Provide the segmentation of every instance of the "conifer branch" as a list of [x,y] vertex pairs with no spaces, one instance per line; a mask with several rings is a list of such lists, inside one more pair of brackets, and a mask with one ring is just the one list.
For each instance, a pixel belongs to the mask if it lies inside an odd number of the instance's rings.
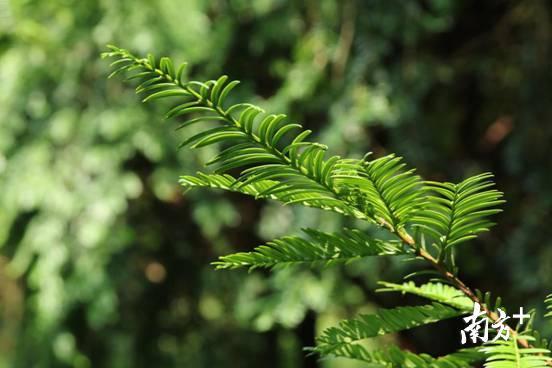
[[[502,203],[502,193],[492,188],[494,184],[487,173],[471,177],[458,184],[425,182],[411,170],[407,170],[401,158],[391,155],[372,160],[351,160],[333,156],[326,158],[326,146],[305,140],[311,132],[296,124],[286,123],[284,115],[265,115],[261,108],[244,102],[224,108],[226,97],[238,83],[225,76],[205,82],[183,81],[184,63],[176,70],[169,58],[138,58],[126,50],[112,46],[103,56],[117,58],[111,65],[117,68],[110,76],[123,72],[134,72],[128,79],[142,79],[137,92],[146,94],[144,101],[174,97],[181,99],[167,114],[167,118],[200,114],[182,123],[181,128],[205,121],[217,121],[219,125],[197,133],[182,143],[197,148],[220,143],[230,143],[208,165],[217,164],[215,173],[181,177],[180,183],[185,187],[207,186],[280,201],[285,204],[299,204],[333,211],[377,224],[387,229],[399,239],[393,242],[372,239],[357,231],[345,231],[337,233],[324,233],[314,230],[307,230],[308,239],[297,237],[284,237],[257,248],[252,252],[223,256],[216,264],[218,268],[257,267],[276,267],[296,263],[327,264],[351,260],[370,255],[407,254],[424,260],[443,278],[472,302],[479,304],[492,322],[500,321],[488,300],[484,300],[458,277],[452,247],[475,237],[494,224],[487,217],[501,211],[496,207]],[[409,361],[433,367],[448,364],[446,360],[438,361],[400,351],[390,354],[383,352],[370,354],[357,345],[346,343],[344,339],[339,345],[339,351],[372,362],[390,361],[398,357],[401,362]],[[390,313],[394,317],[401,315],[397,324],[379,321],[386,313],[366,319],[381,322],[390,331],[402,326],[410,326],[405,316],[416,316],[420,323],[426,321],[419,309],[399,309],[409,313]],[[373,327],[354,319],[350,324],[345,323],[338,334],[354,326],[356,337],[371,336]],[[527,352],[533,351],[525,332],[523,337],[507,324],[517,350],[518,345]],[[410,236],[408,227],[417,227],[438,251],[436,257],[427,249],[424,238]],[[466,366],[460,355],[451,357],[454,366]],[[227,174],[231,169],[241,169],[240,175],[236,178]],[[550,360],[537,358],[539,362],[552,366]],[[504,344],[488,351],[497,351],[507,348]],[[457,307],[459,313],[466,310]]]

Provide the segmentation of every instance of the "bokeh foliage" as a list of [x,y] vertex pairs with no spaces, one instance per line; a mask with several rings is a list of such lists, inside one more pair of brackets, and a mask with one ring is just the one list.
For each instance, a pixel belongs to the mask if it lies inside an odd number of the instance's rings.
[[[365,151],[400,153],[427,178],[457,180],[478,171],[494,171],[508,202],[497,228],[473,245],[464,248],[459,260],[471,284],[507,297],[508,305],[528,307],[541,300],[552,282],[551,217],[552,193],[551,152],[552,142],[551,71],[552,7],[546,0],[488,2],[440,0],[399,1],[167,0],[154,1],[58,0],[50,1],[0,0],[0,282],[0,367],[196,367],[225,366],[257,367],[260,360],[273,367],[303,367],[321,365],[301,351],[321,328],[355,312],[387,301],[365,291],[383,272],[390,278],[406,265],[366,262],[335,270],[288,269],[275,274],[216,271],[208,264],[221,254],[249,249],[263,241],[306,226],[332,229],[338,226],[333,216],[315,211],[255,202],[246,198],[199,191],[181,192],[177,176],[197,170],[213,152],[178,151],[179,134],[154,106],[139,104],[132,91],[116,81],[107,81],[108,65],[98,55],[109,42],[143,53],[150,50],[189,62],[195,79],[208,79],[223,73],[242,81],[241,97],[274,112],[282,112],[320,133],[318,139],[334,148],[336,154],[361,157]],[[398,336],[396,342],[413,349],[431,347],[440,354],[457,343],[457,331],[443,328],[439,342],[423,331],[417,336]]]

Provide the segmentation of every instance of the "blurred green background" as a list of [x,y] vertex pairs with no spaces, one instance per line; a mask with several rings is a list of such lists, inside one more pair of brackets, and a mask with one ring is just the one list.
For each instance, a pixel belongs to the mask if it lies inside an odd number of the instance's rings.
[[[396,151],[426,178],[455,181],[480,171],[493,171],[508,202],[492,232],[461,248],[459,262],[462,276],[471,286],[501,294],[510,308],[538,307],[552,285],[552,64],[552,2],[545,0],[504,1],[400,0],[154,0],[0,0],[0,367],[275,367],[358,367],[345,361],[317,361],[316,357],[305,357],[302,346],[312,346],[319,330],[360,311],[405,302],[399,297],[372,293],[377,280],[397,281],[415,265],[369,260],[326,270],[293,269],[277,272],[216,271],[208,264],[221,254],[247,250],[272,237],[292,233],[304,226],[334,229],[347,223],[334,215],[211,191],[183,192],[176,182],[180,174],[196,172],[213,152],[176,149],[183,132],[174,132],[175,123],[162,120],[163,105],[141,104],[130,86],[117,79],[107,81],[108,63],[98,57],[109,42],[141,54],[150,52],[190,63],[193,79],[212,79],[223,73],[243,82],[234,98],[257,103],[270,112],[282,112],[316,132],[318,140],[330,146],[331,153],[358,157],[368,150],[380,155]],[[396,336],[393,344],[434,354],[447,353],[459,345],[459,325],[451,322]]]

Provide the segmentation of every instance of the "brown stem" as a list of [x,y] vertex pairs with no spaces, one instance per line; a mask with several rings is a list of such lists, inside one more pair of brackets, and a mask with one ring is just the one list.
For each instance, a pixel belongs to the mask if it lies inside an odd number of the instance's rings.
[[[404,232],[399,232],[398,234],[402,241],[416,250],[416,254],[430,263],[432,267],[436,269],[441,274],[456,287],[460,290],[470,299],[475,303],[480,304],[483,310],[490,319],[495,323],[499,321],[499,316],[488,308],[466,284],[451,272],[445,268],[443,264],[439,262],[428,252],[425,249],[416,247],[415,242],[409,235]],[[525,348],[531,348],[532,346],[524,339],[518,339],[519,345]],[[505,324],[514,338],[517,336],[517,332],[513,328],[506,324]],[[552,362],[548,362],[547,365],[552,366]]]

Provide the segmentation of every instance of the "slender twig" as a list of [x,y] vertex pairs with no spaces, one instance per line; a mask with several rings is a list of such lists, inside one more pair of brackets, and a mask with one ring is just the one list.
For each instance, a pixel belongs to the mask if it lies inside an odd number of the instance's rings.
[[[422,248],[416,247],[415,241],[407,233],[399,232],[398,235],[404,243],[414,248],[417,255],[425,260],[442,275],[457,288],[461,291],[471,300],[475,303],[480,304],[483,310],[490,319],[494,322],[499,322],[499,316],[494,312],[490,310],[464,282],[446,268],[443,264],[439,262],[428,252]],[[517,339],[520,345],[525,348],[531,348],[532,346],[524,339]],[[517,331],[507,324],[503,323],[509,330],[511,335],[515,338],[517,335]],[[552,363],[546,363],[551,367]]]
[[345,67],[349,58],[354,37],[355,31],[355,11],[356,9],[354,0],[349,0],[344,3],[343,11],[342,22],[338,46],[335,55],[335,61],[333,65],[333,75],[335,79],[339,79],[343,77]]

